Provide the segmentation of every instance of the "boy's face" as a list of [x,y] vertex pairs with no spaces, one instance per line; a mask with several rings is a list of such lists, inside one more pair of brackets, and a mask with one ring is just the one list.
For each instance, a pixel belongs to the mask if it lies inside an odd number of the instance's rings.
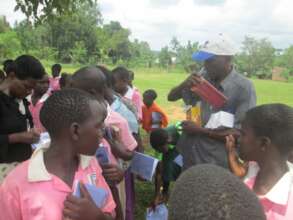
[[123,94],[127,91],[128,83],[126,80],[121,79],[115,75],[113,76],[114,80],[114,90],[120,94],[125,95]]
[[36,92],[40,94],[42,94],[46,93],[49,88],[49,79],[47,75],[44,75],[43,79],[42,79],[38,81],[37,80],[36,86],[34,90]]
[[150,95],[144,94],[143,97],[143,103],[148,107],[150,107],[153,103],[154,99],[153,101],[152,97],[148,96]]
[[13,75],[11,74],[9,77],[11,81],[9,88],[10,95],[15,98],[22,99],[26,97],[31,94],[33,89],[35,88],[37,80],[32,79],[20,80]]
[[158,151],[161,153],[166,154],[168,151],[168,144],[166,143],[165,145],[158,147]]
[[102,138],[103,138],[104,122],[106,115],[106,109],[102,108],[100,104],[96,101],[93,101],[90,105],[91,110],[91,114],[87,120],[82,124],[80,126],[79,139],[78,143],[79,141],[78,147],[79,145],[78,153],[86,155],[94,155]]

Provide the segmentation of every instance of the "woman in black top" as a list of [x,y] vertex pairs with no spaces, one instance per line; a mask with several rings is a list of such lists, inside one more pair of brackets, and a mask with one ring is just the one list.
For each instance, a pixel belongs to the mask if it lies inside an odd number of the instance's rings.
[[28,101],[24,98],[29,95],[35,86],[37,80],[41,79],[45,73],[44,67],[42,65],[36,58],[28,55],[23,55],[14,60],[14,66],[3,82],[0,85],[0,163],[20,162],[29,159],[32,153],[31,144],[37,142],[39,138],[39,133],[33,129],[32,117],[31,116],[28,107]]

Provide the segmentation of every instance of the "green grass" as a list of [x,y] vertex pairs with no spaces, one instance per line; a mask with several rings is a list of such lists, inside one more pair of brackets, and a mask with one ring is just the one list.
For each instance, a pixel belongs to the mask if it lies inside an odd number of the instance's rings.
[[[187,77],[187,74],[175,72],[169,72],[156,68],[152,69],[135,69],[135,78],[134,85],[142,92],[148,89],[154,89],[157,91],[158,95],[157,103],[167,112],[171,122],[178,120],[183,119],[184,115],[182,111],[182,101],[174,102],[167,102],[167,95],[171,88],[177,85]],[[293,83],[278,82],[267,80],[260,80],[252,79],[256,89],[257,99],[257,104],[274,103],[278,102],[287,104],[293,107]],[[135,220],[144,220],[146,209],[154,195],[154,189],[152,183],[136,181],[136,205]],[[69,65],[64,67],[64,71],[71,73],[75,71],[78,67]],[[153,152],[149,146],[145,146],[147,153],[152,154]],[[144,137],[145,133],[143,133]]]

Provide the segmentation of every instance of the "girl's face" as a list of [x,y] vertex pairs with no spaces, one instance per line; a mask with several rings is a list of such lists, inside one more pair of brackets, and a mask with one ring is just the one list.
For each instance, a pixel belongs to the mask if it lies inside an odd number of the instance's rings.
[[42,94],[46,93],[49,88],[49,77],[47,75],[43,75],[45,76],[40,80],[37,81],[34,91],[40,94]]
[[240,144],[240,158],[244,160],[245,161],[256,161],[261,153],[261,148],[259,140],[259,138],[255,136],[255,135],[252,128],[245,124],[243,124],[242,127],[241,131]]
[[121,79],[118,77],[114,75],[114,90],[120,94],[124,95],[124,94],[127,90],[128,86],[128,82],[125,80]]
[[26,97],[32,93],[32,91],[35,87],[37,80],[31,79],[21,80],[17,78],[14,76],[13,76],[10,78],[11,82],[10,80],[9,92],[11,96],[15,98],[22,99]]
[[93,101],[90,105],[91,110],[91,114],[86,121],[82,124],[80,124],[80,128],[78,144],[78,153],[86,155],[94,155],[103,137],[104,125],[104,121],[106,117],[106,109],[102,109],[100,104],[96,101]]

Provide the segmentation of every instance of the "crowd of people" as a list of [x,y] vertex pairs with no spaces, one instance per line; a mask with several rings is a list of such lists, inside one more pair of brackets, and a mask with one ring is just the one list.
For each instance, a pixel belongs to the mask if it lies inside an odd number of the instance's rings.
[[[146,147],[142,137],[142,128],[159,161],[154,177],[154,195],[150,205],[154,211],[159,204],[168,204],[169,219],[214,220],[218,219],[229,220],[241,219],[246,220],[293,220],[293,173],[291,161],[293,149],[293,108],[281,103],[275,103],[256,106],[256,94],[253,83],[237,71],[233,63],[234,49],[229,40],[221,35],[215,40],[206,42],[192,57],[195,61],[202,62],[203,68],[198,72],[191,72],[187,79],[170,89],[167,100],[172,102],[182,99],[186,107],[186,119],[173,124],[169,124],[169,116],[155,101],[158,95],[153,87],[141,93],[134,83],[134,72],[122,66],[111,69],[101,65],[83,67],[72,74],[63,73],[61,64],[52,65],[50,77],[37,57],[25,55],[4,62],[0,77],[0,200],[1,220],[57,220],[61,219],[84,220],[102,220],[106,219],[127,220],[134,220],[135,198],[135,182],[145,180],[131,172],[130,165],[135,152],[144,153]],[[220,106],[214,106],[210,99],[202,96],[196,91],[206,80],[226,101]],[[233,118],[231,126],[222,124],[216,127],[207,126],[215,115],[222,112],[228,113]],[[47,131],[51,141],[33,147]],[[105,161],[98,157],[99,149],[104,149],[107,156]],[[93,198],[92,186],[101,191],[95,191],[98,202]],[[171,182],[175,182],[174,187],[170,187]]]

